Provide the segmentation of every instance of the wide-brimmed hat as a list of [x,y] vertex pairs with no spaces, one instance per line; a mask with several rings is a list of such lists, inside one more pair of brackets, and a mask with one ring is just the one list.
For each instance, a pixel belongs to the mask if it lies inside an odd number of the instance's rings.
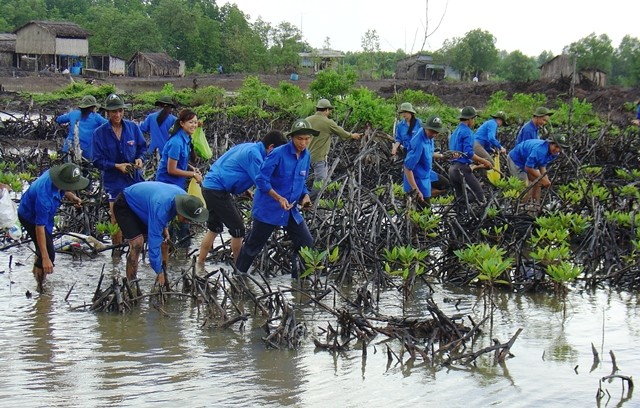
[[324,99],[321,99],[317,102],[316,107],[318,109],[331,109],[335,108],[333,107],[328,99],[322,98]]
[[545,107],[538,107],[534,112],[533,116],[538,117],[549,116],[553,115],[553,113],[555,112],[551,111]]
[[209,214],[201,199],[193,195],[187,194],[180,194],[175,196],[176,210],[178,214],[194,222],[204,222],[208,220]]
[[107,97],[103,106],[105,110],[109,111],[121,109],[130,108],[130,105],[124,103],[124,99],[120,96],[116,94],[111,94],[107,96]]
[[566,148],[570,147],[566,139],[566,135],[562,134],[551,134],[548,139],[549,143],[554,143],[561,147],[562,148]]
[[477,112],[475,108],[471,106],[467,106],[462,109],[460,115],[459,113],[458,119],[462,119],[466,120],[474,118],[478,116]]
[[50,169],[49,174],[52,181],[57,189],[70,191],[77,190],[81,190],[87,187],[89,183],[89,179],[82,176],[80,167],[72,163],[65,163],[65,164],[54,166]]
[[87,95],[83,97],[78,105],[78,107],[84,109],[84,108],[95,107],[100,107],[100,105],[96,100],[94,96],[90,95]]
[[405,102],[401,104],[399,110],[398,108],[398,113],[407,112],[411,113],[416,114],[416,112],[411,103],[407,102]]
[[174,108],[178,107],[177,106],[170,96],[166,95],[164,95],[159,97],[156,101],[154,105],[157,106],[161,106],[166,105],[171,106]]
[[286,136],[290,138],[297,135],[304,134],[314,136],[318,136],[320,132],[312,128],[308,120],[304,119],[297,119],[294,123],[290,131]]
[[495,119],[501,119],[503,123],[504,126],[507,126],[507,116],[505,112],[503,111],[499,111],[492,115],[490,115],[490,116]]
[[438,133],[442,133],[443,129],[443,123],[441,118],[435,115],[430,117],[424,122],[423,127],[424,129],[428,129],[434,131]]

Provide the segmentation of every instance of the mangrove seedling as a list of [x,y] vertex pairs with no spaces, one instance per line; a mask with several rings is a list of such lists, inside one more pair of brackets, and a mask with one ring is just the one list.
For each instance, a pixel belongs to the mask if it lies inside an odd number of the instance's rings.
[[338,261],[339,255],[339,247],[335,246],[332,251],[326,250],[322,251],[308,247],[302,247],[299,251],[301,257],[305,265],[305,271],[300,276],[301,280],[313,274],[319,273],[328,267],[327,262],[332,264]]
[[118,224],[113,224],[109,222],[101,222],[96,225],[96,231],[101,234],[106,235],[114,236],[120,229]]
[[566,284],[573,281],[582,273],[582,269],[580,266],[574,265],[566,261],[562,261],[556,264],[549,264],[546,268],[546,273],[550,276],[556,287],[556,292],[560,295],[564,297],[568,291]]

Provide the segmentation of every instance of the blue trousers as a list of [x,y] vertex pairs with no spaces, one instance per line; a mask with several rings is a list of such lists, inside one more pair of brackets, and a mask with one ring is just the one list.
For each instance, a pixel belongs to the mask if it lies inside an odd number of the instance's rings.
[[[247,272],[253,261],[260,252],[270,237],[274,229],[280,226],[265,223],[254,219],[252,228],[246,239],[239,254],[236,264],[237,269],[241,272]],[[290,214],[287,226],[284,227],[291,239],[293,244],[292,265],[292,277],[298,277],[299,253],[300,248],[307,246],[311,247],[315,244],[305,222],[297,223]]]

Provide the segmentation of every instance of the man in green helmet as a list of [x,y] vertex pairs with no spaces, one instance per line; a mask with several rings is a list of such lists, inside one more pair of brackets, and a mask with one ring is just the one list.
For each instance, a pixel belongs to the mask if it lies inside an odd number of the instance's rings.
[[331,139],[333,134],[337,135],[343,139],[360,139],[361,134],[357,133],[351,133],[345,130],[329,117],[334,108],[328,99],[320,99],[316,105],[316,113],[306,118],[314,130],[319,131],[319,135],[313,138],[308,149],[311,155],[311,166],[314,176],[314,182],[324,182],[328,177],[328,171],[327,158],[331,145]]

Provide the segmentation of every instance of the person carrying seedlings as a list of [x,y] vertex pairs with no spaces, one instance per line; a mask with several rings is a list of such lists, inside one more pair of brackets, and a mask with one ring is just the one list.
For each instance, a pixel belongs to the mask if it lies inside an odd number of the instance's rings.
[[506,149],[501,144],[497,137],[499,126],[507,126],[507,121],[505,112],[499,111],[494,114],[490,115],[492,119],[485,121],[477,130],[474,135],[474,153],[479,156],[490,161],[494,165],[492,154],[495,154],[496,151],[503,154],[506,154]]
[[204,269],[204,263],[217,235],[223,231],[223,226],[227,226],[231,239],[231,248],[234,260],[237,260],[245,233],[244,221],[240,212],[234,202],[232,195],[246,194],[251,198],[252,194],[249,189],[256,184],[256,180],[265,159],[272,150],[288,142],[285,137],[280,131],[275,130],[267,133],[261,141],[244,143],[234,146],[215,161],[211,166],[202,183],[202,193],[209,212],[209,216],[207,224],[208,230],[202,241],[197,261],[197,265],[200,269]]
[[127,257],[126,270],[127,278],[131,280],[137,277],[139,255],[142,251],[146,237],[148,249],[149,264],[157,275],[157,283],[161,286],[166,285],[164,270],[167,261],[166,256],[169,237],[168,230],[168,225],[177,215],[179,223],[185,223],[189,221],[201,223],[207,220],[208,212],[200,198],[187,194],[178,186],[155,181],[146,181],[126,187],[117,197],[114,203],[114,213],[123,235],[129,242],[129,253]]
[[545,107],[539,107],[534,111],[532,119],[523,126],[520,130],[515,141],[515,145],[519,144],[526,140],[539,139],[539,129],[548,123],[551,115],[554,113]]
[[35,244],[35,259],[33,269],[33,273],[37,283],[38,291],[42,291],[46,275],[54,273],[55,251],[52,236],[55,215],[64,197],[76,206],[81,206],[81,199],[72,192],[84,189],[89,185],[89,180],[81,175],[80,167],[72,163],[66,163],[61,165],[53,166],[34,181],[22,195],[18,209],[18,219],[27,232],[29,236]]
[[89,161],[93,161],[93,139],[95,129],[107,122],[105,118],[95,111],[101,106],[92,95],[85,95],[78,105],[78,109],[73,110],[70,112],[59,116],[54,120],[59,124],[69,123],[69,128],[68,133],[63,145],[62,151],[66,153],[77,148],[75,141],[76,127],[77,125],[77,130],[79,147],[82,153],[82,157]]
[[[124,109],[129,106],[124,103],[123,98],[116,94],[111,94],[107,97],[103,108],[107,111],[108,122],[97,128],[94,134],[94,166],[102,171],[102,181],[103,187],[108,197],[112,224],[117,224],[113,212],[113,203],[118,194],[125,188],[133,184],[143,181],[141,170],[146,150],[146,142],[137,124],[129,120],[124,119]],[[112,245],[118,245],[122,243],[122,236],[120,230],[112,236]]]
[[[433,140],[437,135],[443,131],[443,124],[441,119],[437,116],[431,116],[427,120],[423,127],[423,130],[417,133],[411,140],[404,162],[403,171],[404,171],[403,180],[404,191],[416,194],[418,201],[423,202],[432,196],[432,164],[434,156],[434,144]],[[436,153],[441,157],[441,153]]]
[[186,180],[189,176],[195,178],[198,183],[202,183],[202,175],[198,169],[189,165],[189,161],[192,157],[192,136],[199,125],[198,119],[195,112],[189,109],[182,109],[171,131],[171,134],[163,149],[162,153],[156,174],[156,181],[173,184],[184,189],[186,186]]
[[155,106],[160,107],[159,110],[148,115],[139,127],[143,134],[149,134],[150,140],[147,151],[151,154],[155,154],[156,150],[161,154],[165,144],[169,138],[169,133],[177,118],[172,112],[177,106],[170,96],[164,95],[156,99]]
[[559,134],[551,135],[549,139],[540,139],[528,140],[515,146],[508,154],[508,167],[511,175],[519,178],[528,184],[535,183],[531,188],[525,200],[530,200],[534,205],[536,210],[539,210],[541,197],[541,187],[549,188],[551,183],[548,177],[546,168],[549,163],[558,157],[562,149],[568,147],[565,135]]
[[411,103],[405,102],[400,105],[398,112],[402,118],[396,125],[395,130],[395,141],[392,146],[391,155],[395,156],[399,147],[408,150],[410,146],[410,143],[414,136],[418,134],[423,127],[422,122],[416,116],[416,112]]
[[306,184],[306,180],[310,166],[310,154],[307,148],[313,136],[318,136],[320,132],[312,127],[307,119],[298,119],[293,125],[287,136],[291,139],[288,143],[275,148],[265,159],[256,180],[256,190],[252,212],[253,224],[251,230],[240,251],[236,264],[238,270],[243,273],[247,272],[253,261],[266,243],[274,229],[282,227],[286,230],[290,237],[293,245],[292,264],[292,277],[297,279],[299,266],[299,250],[303,247],[312,247],[314,243],[313,239],[305,222],[297,207],[296,202],[305,208],[311,205],[309,194]]
[[[470,164],[475,162],[482,165],[488,169],[494,167],[490,161],[475,154],[473,147],[474,143],[473,128],[477,114],[476,109],[470,105],[462,109],[458,118],[460,122],[451,135],[449,141],[449,149],[456,152],[460,152],[461,156],[453,159],[448,172],[450,181],[454,191],[458,203],[470,202],[484,203],[484,194],[483,189],[478,180],[473,173]],[[468,197],[466,194],[465,185],[469,186],[471,193]]]
[[335,134],[344,139],[360,139],[361,134],[357,133],[351,133],[345,130],[329,117],[334,108],[327,99],[320,99],[316,105],[316,113],[306,118],[311,128],[316,130],[320,133],[311,140],[308,150],[311,156],[311,166],[314,176],[314,182],[324,182],[328,177],[328,167],[327,158],[331,145],[332,135]]
[[[192,146],[192,136],[199,125],[198,119],[195,112],[189,109],[182,109],[171,131],[171,135],[165,145],[163,149],[156,173],[156,181],[173,184],[185,190],[187,177],[193,177],[199,184],[202,183],[202,174],[197,168],[189,164],[189,160],[195,157]],[[191,243],[188,224],[180,224],[177,230],[173,227],[171,232],[176,234],[176,238],[180,247],[189,247]]]

